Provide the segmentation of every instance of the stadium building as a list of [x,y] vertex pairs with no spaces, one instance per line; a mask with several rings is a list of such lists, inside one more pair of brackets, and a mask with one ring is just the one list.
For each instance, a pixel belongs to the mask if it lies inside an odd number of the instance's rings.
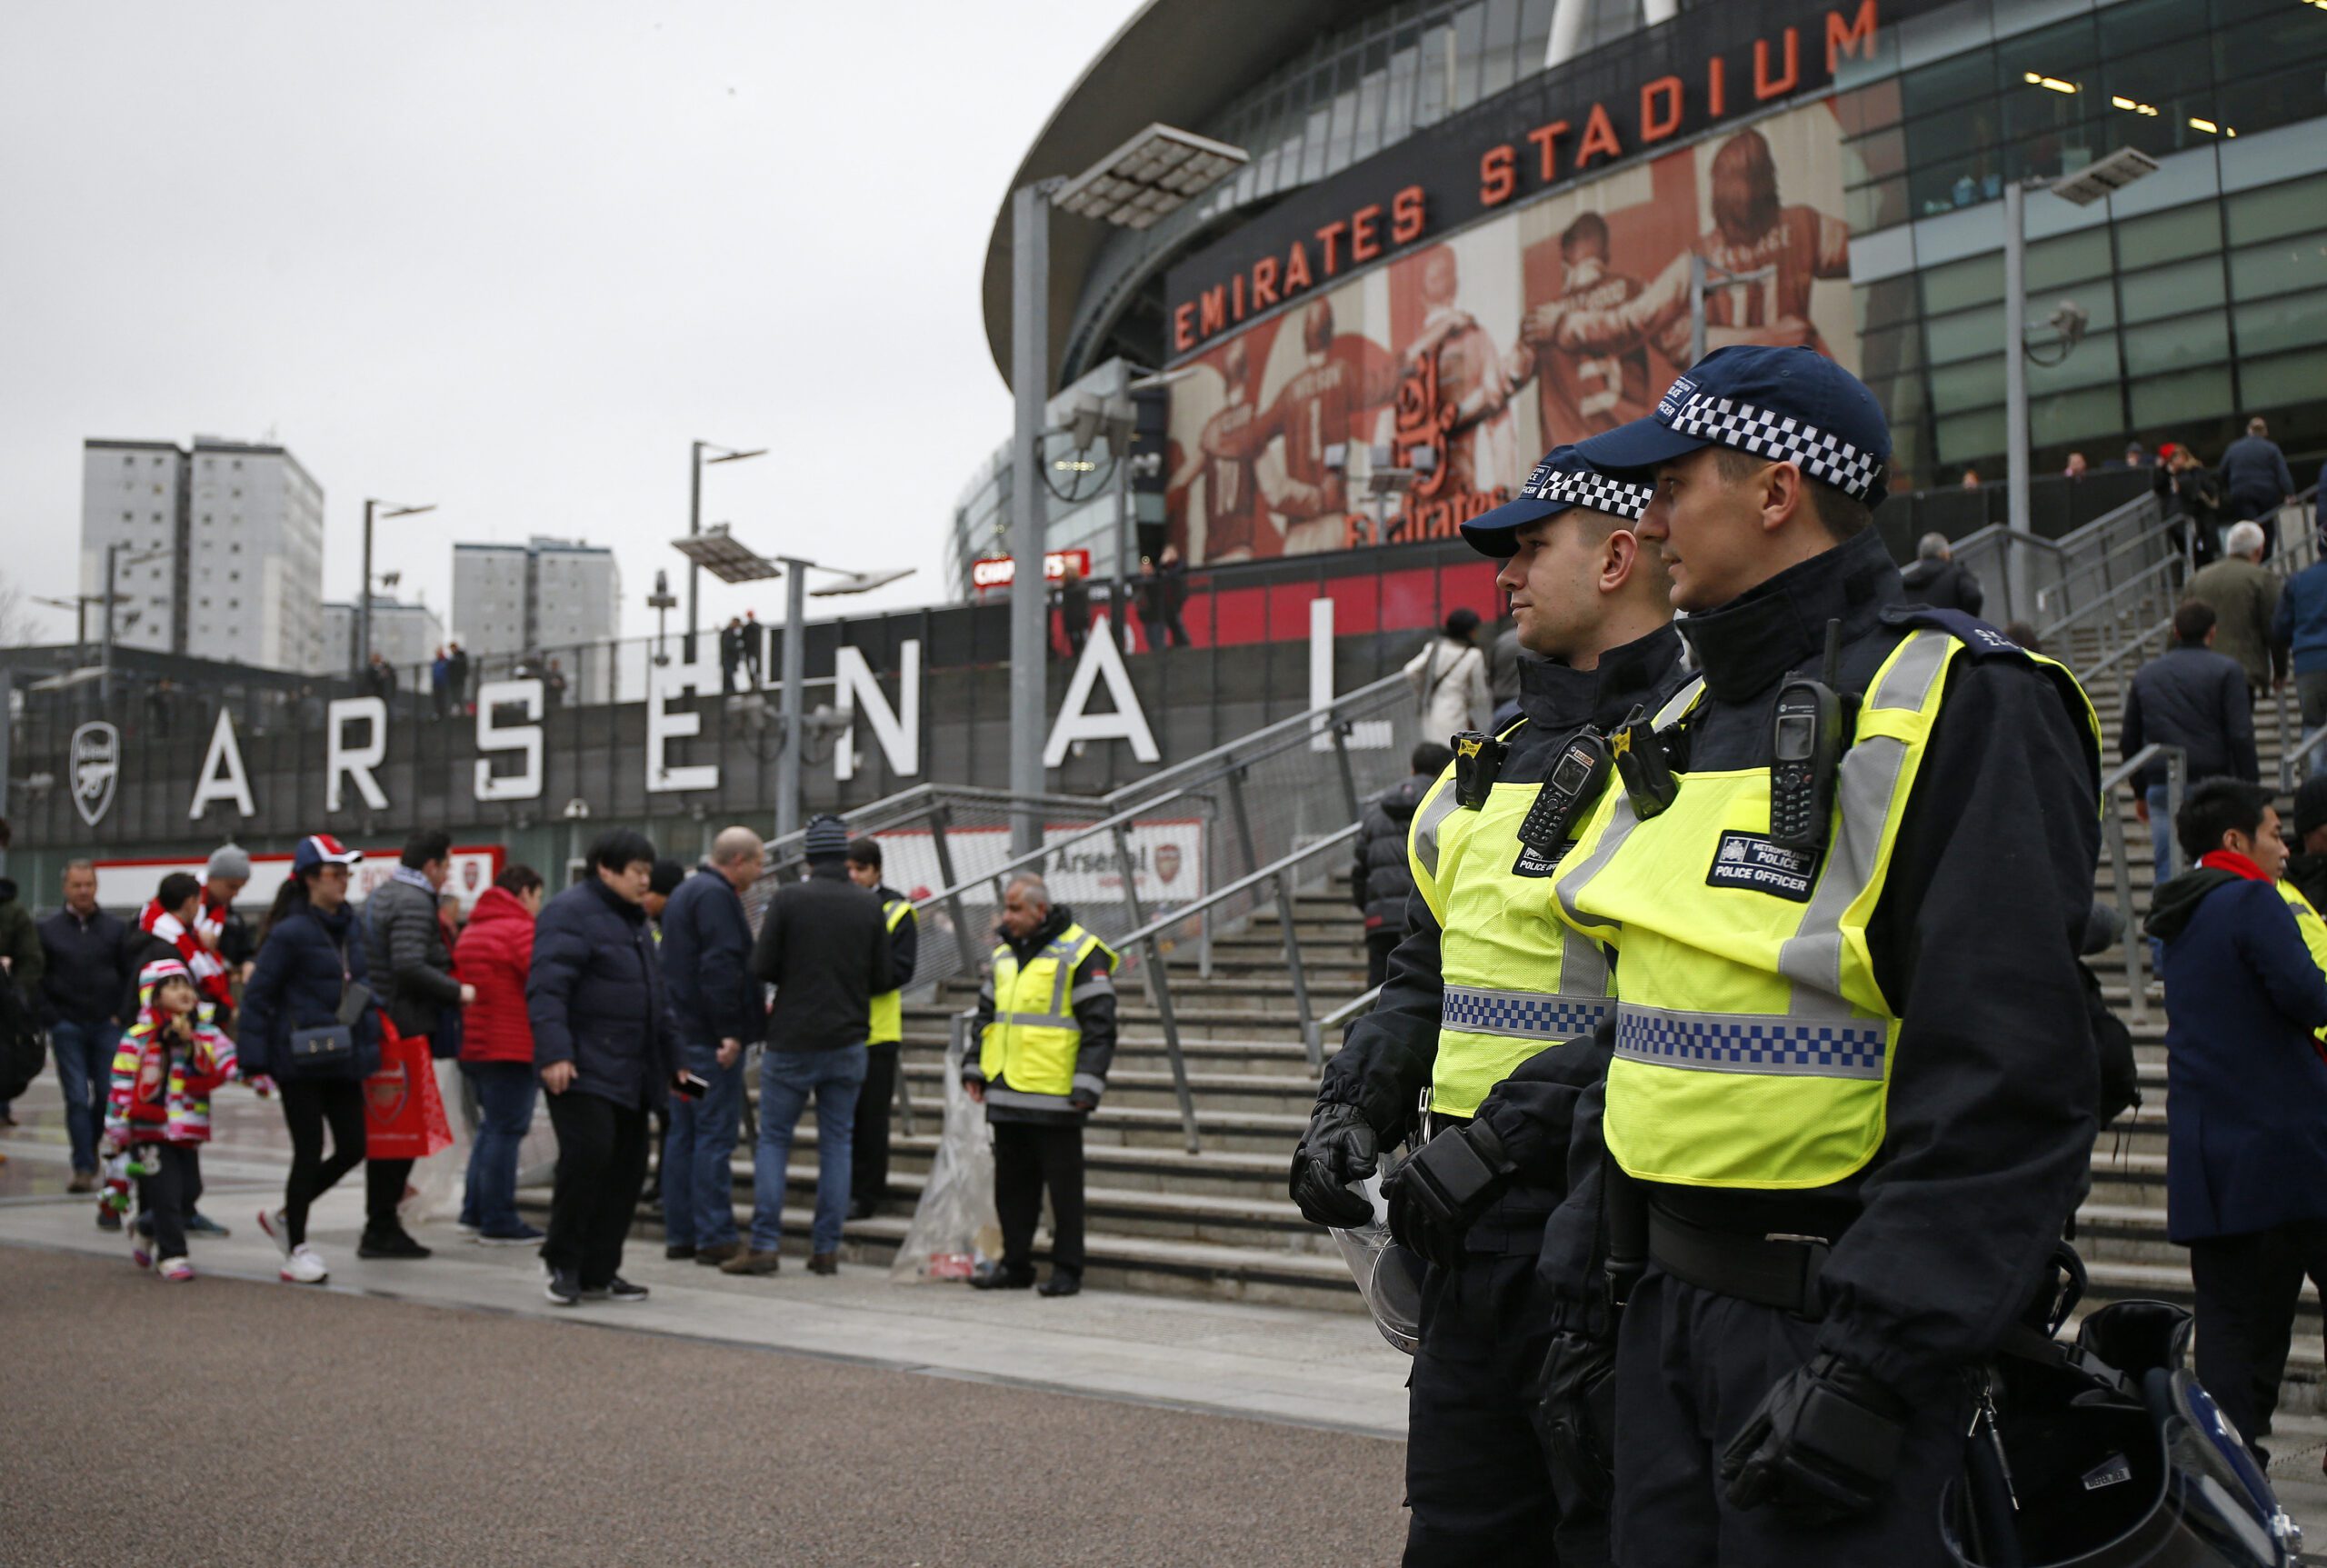
[[[2123,146],[2150,155],[2156,171],[2084,206],[2037,188],[2025,201],[2028,319],[2042,325],[2072,301],[2085,325],[2072,351],[2052,334],[2029,371],[2034,474],[2059,475],[2074,452],[2103,473],[2131,443],[2189,442],[2208,461],[2257,413],[2297,462],[2327,447],[2327,399],[2312,373],[2327,322],[2327,9],[2312,0],[1518,0],[1246,7],[1203,0],[1154,0],[1121,31],[1054,112],[1012,185],[1077,174],[1157,121],[1243,149],[1249,161],[1205,195],[1142,230],[1054,214],[1048,261],[1052,393],[1102,375],[1115,358],[1169,373],[1159,475],[1140,481],[1138,550],[1214,566],[1435,541],[1513,489],[1541,451],[1640,414],[1693,351],[1692,276],[1703,285],[1703,342],[1810,343],[1863,375],[1893,417],[1895,493],[2002,478],[2005,439],[2004,185],[2070,175]],[[1009,505],[1005,461],[974,479],[955,519],[960,564],[994,550]],[[1006,196],[988,249],[983,293],[990,345],[1008,376],[1014,246]],[[2124,497],[2123,475],[2077,494],[2039,484],[2036,528],[2055,534]],[[1967,532],[2002,509],[1949,495],[1915,515],[1899,500],[1884,529]],[[1376,495],[1367,459],[1386,445],[1394,469],[1426,449],[1428,471]],[[1052,504],[1053,542],[1092,537],[1091,506]]]

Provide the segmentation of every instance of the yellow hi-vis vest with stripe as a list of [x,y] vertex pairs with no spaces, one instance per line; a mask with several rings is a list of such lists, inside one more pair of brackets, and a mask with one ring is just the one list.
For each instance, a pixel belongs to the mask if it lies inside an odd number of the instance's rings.
[[[1096,1079],[1078,1080],[1074,1071],[1081,1034],[1073,1014],[1074,971],[1095,950],[1105,954],[1111,969],[1116,954],[1078,924],[1070,924],[1021,967],[1014,951],[1004,942],[993,954],[994,1021],[983,1030],[979,1067],[987,1083],[986,1104],[1031,1109],[1066,1110],[1072,1091],[1079,1087],[1101,1094],[1104,1084]],[[1112,978],[1102,973],[1084,984],[1112,991]],[[1006,1079],[1006,1087],[993,1086]]]
[[1542,781],[1496,783],[1477,812],[1460,808],[1451,766],[1424,797],[1409,833],[1409,862],[1417,888],[1441,927],[1442,1004],[1431,1099],[1433,1111],[1464,1117],[1473,1115],[1489,1093],[1523,1062],[1549,1047],[1593,1033],[1611,1006],[1608,965],[1597,942],[1564,926],[1554,915],[1547,892],[1548,880],[1559,862],[1521,844],[1515,834],[1542,788]]
[[[2277,889],[2296,917],[2297,924],[2312,961],[2327,974],[2327,922],[2302,892],[2291,882],[2282,880],[2276,884]],[[2314,1037],[2327,1044],[2327,1027],[2314,1032]]]
[[[1866,930],[1883,894],[1902,816],[1927,751],[1951,664],[1963,645],[1944,632],[1919,628],[1901,640],[1870,682],[1836,784],[1836,824],[1823,856],[1771,842],[1769,768],[1688,773],[1671,807],[1643,823],[1620,787],[1603,796],[1553,881],[1562,919],[1613,946],[1622,976],[1614,1055],[1608,1074],[1603,1125],[1608,1147],[1623,1170],[1638,1179],[1681,1185],[1765,1190],[1820,1189],[1861,1171],[1881,1148],[1901,1020],[1874,978]],[[1703,689],[1693,682],[1657,715],[1660,727],[1680,718]],[[2100,730],[2087,700],[2081,704],[2097,755]]]
[[[902,994],[900,989],[875,994],[871,1000],[869,1029],[867,1038],[869,1044],[902,1043]],[[893,934],[904,920],[914,917],[914,906],[908,899],[895,899],[886,904],[884,909],[885,930]]]

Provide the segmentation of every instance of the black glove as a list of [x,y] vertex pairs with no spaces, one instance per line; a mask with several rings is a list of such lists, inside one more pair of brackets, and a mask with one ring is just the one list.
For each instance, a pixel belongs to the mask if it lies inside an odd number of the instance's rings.
[[1536,1423],[1562,1517],[1567,1521],[1605,1513],[1612,1496],[1614,1441],[1615,1350],[1613,1338],[1565,1329],[1553,1337],[1539,1380]]
[[1365,1198],[1348,1190],[1348,1184],[1373,1175],[1378,1167],[1378,1134],[1355,1106],[1344,1104],[1320,1104],[1293,1154],[1289,1182],[1290,1195],[1308,1220],[1321,1225],[1347,1229],[1365,1224],[1372,1217],[1373,1208]]
[[1805,1525],[1825,1524],[1864,1513],[1877,1503],[1894,1474],[1911,1407],[1863,1370],[1832,1353],[1822,1353],[1776,1383],[1723,1453],[1719,1469],[1730,1503],[1743,1510],[1771,1503]]
[[1099,1102],[1098,1094],[1087,1089],[1079,1088],[1073,1091],[1069,1097],[1069,1110],[1086,1114],[1094,1111]]
[[1475,1122],[1433,1137],[1393,1174],[1384,1187],[1392,1236],[1398,1243],[1442,1267],[1453,1268],[1460,1263],[1465,1233],[1505,1187],[1514,1168],[1497,1136],[1483,1123]]

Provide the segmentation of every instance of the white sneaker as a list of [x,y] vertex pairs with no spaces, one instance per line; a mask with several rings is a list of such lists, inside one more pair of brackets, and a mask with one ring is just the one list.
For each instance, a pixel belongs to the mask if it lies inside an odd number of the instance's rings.
[[291,1256],[293,1249],[288,1238],[287,1223],[284,1210],[276,1209],[272,1211],[261,1210],[256,1218],[261,1228],[286,1259]]
[[327,1269],[319,1253],[310,1244],[303,1243],[287,1253],[279,1278],[287,1283],[322,1283],[327,1279]]

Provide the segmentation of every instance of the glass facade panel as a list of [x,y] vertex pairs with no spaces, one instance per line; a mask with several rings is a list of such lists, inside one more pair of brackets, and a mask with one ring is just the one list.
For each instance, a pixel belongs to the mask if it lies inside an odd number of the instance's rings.
[[2232,290],[2237,298],[2248,300],[2313,287],[2327,282],[2327,229],[2232,251],[2229,258]]
[[2142,322],[2224,303],[2222,269],[2217,257],[2207,256],[2137,274],[2120,275],[2119,283],[2122,319],[2127,322]]
[[1489,0],[1484,25],[1480,95],[1483,99],[1506,90],[1515,81],[1519,0]]
[[2101,435],[2113,435],[2123,428],[2122,399],[2114,382],[2108,386],[2051,396],[2032,398],[2030,409],[2031,440],[2035,446],[2050,445]]
[[[1935,421],[1936,443],[1933,462],[1952,465],[2002,453],[2005,444],[2005,421],[2002,408],[1999,406],[1966,414],[1943,415]],[[1937,474],[1923,475],[1925,483],[1936,482]]]
[[[2031,396],[2106,384],[2112,388],[2122,376],[2119,342],[2115,334],[2088,335],[2061,363],[2050,365],[2031,362],[2028,373]],[[2040,347],[2039,351],[2050,357],[2058,352]]]
[[1457,11],[1453,18],[1453,40],[1452,49],[1452,82],[1451,105],[1455,111],[1465,108],[1477,100],[1482,50],[1483,45],[1485,10],[1483,0],[1480,0]]
[[2027,247],[2026,277],[2030,290],[2049,290],[2088,280],[2107,277],[2112,269],[2110,235],[2104,228],[2093,228],[2032,244]]
[[2175,421],[2214,417],[2232,412],[2232,377],[2227,365],[2132,384],[2128,394],[2135,428],[2169,426]]
[[2232,313],[2236,338],[2243,355],[2327,342],[2327,290],[2236,305]]
[[[2314,350],[2299,353],[2272,355],[2243,361],[2241,365],[2241,384],[2247,407],[2266,407],[2316,400],[2319,394],[2319,355]],[[2311,482],[2306,475],[2297,474],[2299,487]]]
[[1986,355],[2000,355],[2003,345],[2003,305],[2000,303],[1928,320],[1925,325],[1928,362],[1934,365],[1955,363]]
[[2001,300],[2003,295],[2003,258],[2001,250],[1929,269],[1922,275],[1923,306],[1926,313],[1936,315],[1968,305]]
[[1928,374],[1931,399],[1942,409],[1974,408],[1990,404],[2002,404],[2005,396],[2005,367],[2002,354],[1992,354],[1985,357],[1945,365],[1934,365]]
[[2119,266],[2131,270],[2171,261],[2219,253],[2222,242],[2220,214],[2214,203],[2203,203],[2124,221],[2115,225]]
[[2319,175],[2229,196],[2224,204],[2228,238],[2232,245],[2242,245],[2262,240],[2303,233],[2317,228],[2322,213],[2327,213],[2327,175]]
[[1417,127],[1434,124],[1450,111],[1452,78],[1452,28],[1444,25],[1433,25],[1422,35],[1419,75],[1416,85],[1414,123]]
[[2215,310],[2123,330],[2121,335],[2129,375],[2137,376],[2222,362],[2229,358],[2228,320],[2225,314]]

